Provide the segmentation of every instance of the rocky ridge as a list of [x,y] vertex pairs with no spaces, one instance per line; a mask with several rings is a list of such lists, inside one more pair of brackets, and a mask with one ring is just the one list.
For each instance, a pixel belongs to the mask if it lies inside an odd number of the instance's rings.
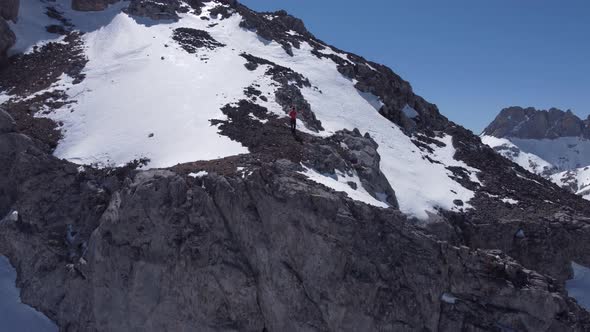
[[[410,85],[389,69],[347,52],[345,58],[324,52],[329,47],[308,33],[302,22],[284,13],[255,13],[236,2],[220,2],[215,14],[221,19],[236,12],[243,16],[243,27],[256,30],[263,38],[279,42],[287,54],[303,40],[315,46],[314,54],[334,60],[343,75],[357,80],[357,90],[377,94],[384,103],[380,113],[407,131],[419,150],[442,144],[441,135],[452,135],[457,159],[478,170],[479,184],[471,179],[466,169],[451,168],[454,178],[477,193],[466,213],[440,212],[439,220],[423,225],[397,212],[395,193],[381,172],[375,141],[357,131],[342,131],[326,139],[300,132],[291,140],[284,120],[246,99],[262,98],[254,85],[243,101],[223,107],[227,120],[218,123],[221,133],[243,143],[252,153],[213,161],[188,163],[165,170],[103,169],[84,168],[50,156],[52,137],[25,123],[41,108],[48,111],[63,99],[57,94],[33,101],[16,98],[3,105],[16,120],[0,111],[0,193],[0,217],[18,211],[18,220],[0,224],[0,253],[7,255],[19,271],[23,299],[49,315],[64,330],[124,330],[143,325],[146,330],[189,329],[279,331],[302,330],[468,330],[499,331],[506,329],[537,331],[568,330],[583,331],[589,328],[589,315],[564,294],[563,283],[571,274],[570,261],[590,266],[587,246],[590,232],[588,203],[499,156],[471,133],[444,118],[435,107],[413,93]],[[52,43],[29,55],[10,58],[11,64],[0,72],[3,90],[20,91],[14,75],[25,73],[22,96],[42,90],[45,82],[32,86],[48,72],[58,76],[67,71],[80,74],[84,59],[66,65],[48,60],[76,51],[76,33],[67,33],[73,42],[61,47]],[[301,163],[329,175],[339,171],[356,172],[369,193],[384,192],[391,209],[381,209],[360,203],[303,177]],[[266,74],[280,86],[275,97],[284,109],[295,102],[304,109],[307,102],[299,89],[312,84],[300,73],[245,53],[246,67],[269,66]],[[155,12],[175,13],[188,7],[172,2],[165,8],[143,6],[145,13],[129,7],[133,14],[153,18]],[[303,121],[310,130],[322,128],[309,108]],[[35,64],[40,71],[25,72],[25,63]],[[410,118],[403,109],[409,105],[418,115]],[[74,241],[64,243],[64,234],[76,233]],[[197,170],[207,170],[207,175],[195,176]],[[501,201],[508,196],[517,204]],[[192,2],[196,12],[202,2]]]
[[[212,175],[196,178],[169,171],[79,170],[77,166],[54,158],[37,148],[34,141],[14,131],[14,125],[6,113],[2,113],[4,133],[0,137],[3,175],[1,211],[19,208],[17,221],[2,222],[0,251],[11,259],[19,271],[23,300],[46,313],[65,331],[79,330],[116,331],[142,326],[145,330],[192,329],[206,326],[212,330],[232,329],[257,331],[324,330],[436,330],[451,331],[459,328],[492,331],[508,327],[524,330],[585,330],[590,325],[590,318],[569,299],[555,281],[524,268],[504,254],[453,246],[427,235],[395,210],[374,208],[342,197],[297,175],[299,165],[283,159],[251,168],[248,175]],[[62,241],[70,224],[78,243],[73,253]],[[208,303],[198,307],[183,303]]]
[[501,138],[508,137],[512,137],[526,139],[553,139],[561,137],[579,137],[590,138],[590,131],[588,119],[582,120],[570,111],[564,111],[554,108],[547,110],[538,110],[534,108],[510,107],[502,110],[493,122],[484,129],[483,134]]
[[14,45],[16,41],[16,37],[8,25],[7,21],[16,21],[18,15],[18,11],[20,3],[19,0],[7,0],[0,4],[0,67],[5,62],[6,54],[9,49]]
[[[502,110],[493,122],[483,131],[482,135],[488,144],[503,156],[520,164],[532,172],[536,173],[566,189],[581,196],[588,198],[587,187],[590,183],[586,173],[590,161],[587,157],[590,146],[590,132],[588,119],[582,120],[570,111],[564,112],[554,108],[547,111],[530,108],[513,107]],[[494,137],[504,139],[500,140],[493,139]]]

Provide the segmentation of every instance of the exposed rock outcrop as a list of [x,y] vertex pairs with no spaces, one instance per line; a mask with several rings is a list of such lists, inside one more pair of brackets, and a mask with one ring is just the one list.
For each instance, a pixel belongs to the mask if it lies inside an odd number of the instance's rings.
[[4,134],[8,133],[13,132],[16,130],[16,123],[12,117],[1,108],[0,109],[0,134]]
[[[590,241],[590,204],[580,197],[566,191],[539,175],[533,174],[496,153],[493,149],[481,143],[480,139],[461,127],[457,126],[447,129],[448,133],[453,135],[453,144],[457,151],[456,158],[481,171],[478,176],[483,185],[474,198],[469,202],[476,208],[463,214],[448,213],[445,223],[428,225],[439,238],[445,238],[458,245],[466,245],[473,248],[500,249],[528,268],[549,275],[563,283],[572,276],[571,261],[577,261],[590,266]],[[527,237],[521,238],[514,237],[520,228]]]
[[130,15],[149,18],[155,20],[177,20],[179,17],[177,12],[186,12],[190,10],[184,3],[178,0],[161,1],[157,0],[132,0],[129,5],[124,11]]
[[111,4],[113,4],[121,0],[72,0],[72,9],[80,11],[101,11],[107,8]]
[[[290,15],[285,11],[281,11],[265,13],[257,13],[242,5],[234,5],[243,19],[239,26],[254,31],[261,37],[270,41],[275,41],[282,45],[287,54],[293,56],[293,47],[299,48],[302,41],[310,38],[315,39],[311,33],[306,29],[303,21]],[[297,35],[286,33],[290,31],[297,33]]]
[[48,88],[61,76],[65,74],[73,78],[73,83],[78,84],[84,77],[82,70],[87,62],[82,46],[81,35],[77,33],[70,33],[59,43],[49,43],[29,53],[12,56],[8,61],[7,66],[0,71],[0,85],[4,91],[12,95],[23,96],[38,93],[34,97],[25,99],[13,98],[3,104],[7,112],[16,120],[18,129],[24,133],[44,143],[47,151],[55,148],[61,135],[57,130],[58,124],[47,118],[36,117],[35,113],[56,109],[73,102],[67,100],[67,94],[61,89],[37,93]]
[[[298,165],[283,159],[250,169],[249,176],[213,175],[195,179],[169,171],[115,173],[91,170],[79,172],[76,166],[56,159],[35,148],[33,141],[17,133],[0,134],[0,189],[2,196],[0,215],[18,209],[19,220],[0,225],[0,251],[8,256],[19,271],[23,300],[46,312],[64,330],[121,331],[140,326],[145,331],[180,330],[211,330],[328,331],[495,330],[506,329],[536,331],[584,331],[590,327],[588,314],[577,307],[552,280],[522,267],[501,254],[451,246],[425,235],[396,210],[374,208],[345,198],[297,175]],[[88,245],[73,260],[63,239],[72,229],[80,242]]]
[[[571,276],[571,260],[590,266],[589,204],[495,154],[470,132],[448,121],[434,106],[413,93],[411,86],[388,68],[326,45],[306,31],[302,22],[283,12],[258,14],[232,1],[220,1],[203,20],[222,19],[237,12],[245,16],[241,26],[255,30],[263,38],[279,42],[288,54],[305,42],[313,46],[315,55],[333,60],[343,76],[356,80],[359,91],[376,94],[382,103],[381,114],[406,130],[417,151],[445,145],[437,140],[445,134],[452,135],[457,159],[478,170],[476,179],[463,166],[448,167],[449,175],[475,194],[466,213],[443,212],[424,226],[397,211],[396,194],[381,171],[377,142],[356,130],[339,130],[329,137],[288,131],[288,120],[253,102],[273,95],[255,83],[244,87],[245,99],[230,102],[220,109],[225,116],[211,121],[222,134],[246,146],[250,153],[211,161],[195,161],[164,170],[136,171],[133,166],[100,170],[53,158],[50,153],[59,138],[58,124],[34,115],[69,103],[65,91],[42,92],[64,73],[80,82],[85,61],[78,33],[67,33],[63,43],[50,43],[27,55],[13,57],[10,67],[0,71],[1,88],[16,97],[4,104],[13,118],[0,111],[0,221],[0,249],[18,269],[23,299],[48,315],[65,331],[124,331],[139,327],[147,331],[183,330],[310,331],[589,331],[590,317],[563,290],[563,281]],[[311,81],[294,70],[244,52],[245,67],[252,71],[260,67],[276,88],[274,97],[285,111],[294,104],[301,112],[301,121],[311,132],[323,129],[300,89],[314,89]],[[300,173],[309,167],[328,177],[337,174],[356,175],[367,193],[392,207],[384,210],[351,200],[344,194],[312,181]],[[190,10],[200,13],[202,2],[132,0],[128,14],[155,19],[176,19],[179,13]],[[200,30],[177,29],[177,40],[187,52],[223,45]],[[2,218],[18,210],[17,218]]]
[[590,138],[590,129],[585,122],[570,111],[562,111],[553,107],[548,111],[532,108],[510,107],[502,110],[496,118],[483,132],[483,134],[498,137],[511,137],[527,139],[554,139],[560,137],[581,137]]
[[3,0],[0,4],[0,17],[4,18],[5,20],[9,20],[16,21],[18,17],[19,10],[20,4],[20,0]]
[[531,108],[510,107],[501,111],[494,121],[482,133],[484,141],[505,157],[557,184],[561,187],[586,199],[590,199],[587,181],[588,167],[590,163],[588,151],[590,151],[590,122],[579,118],[570,111],[564,112],[553,108],[548,111],[542,111]]
[[208,32],[202,30],[198,30],[189,28],[178,28],[174,30],[173,39],[180,44],[183,49],[189,53],[193,54],[197,53],[198,49],[205,48],[211,50],[221,47],[225,46],[224,44],[220,43],[210,36]]
[[0,17],[0,65],[2,65],[6,59],[6,54],[8,50],[14,45],[16,41],[16,37],[5,20]]

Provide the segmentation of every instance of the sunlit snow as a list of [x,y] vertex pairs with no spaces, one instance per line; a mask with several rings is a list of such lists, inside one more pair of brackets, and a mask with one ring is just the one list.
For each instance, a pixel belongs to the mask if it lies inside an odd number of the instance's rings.
[[537,139],[500,138],[484,135],[480,137],[483,142],[493,148],[502,147],[499,153],[533,173],[544,175],[553,182],[560,186],[574,189],[576,194],[590,201],[590,167],[586,166],[590,164],[590,140],[577,137],[563,137],[555,139]]
[[552,181],[561,186],[569,185],[571,183],[575,183],[577,186],[576,194],[581,196],[590,201],[590,165],[585,167],[576,169],[562,172],[554,174],[550,177]]
[[[389,206],[387,203],[380,201],[373,197],[366,191],[362,185],[358,175],[347,175],[341,172],[331,175],[324,175],[312,169],[305,167],[305,171],[301,173],[313,181],[324,185],[337,191],[344,192],[351,198],[374,206],[385,208]],[[349,184],[349,182],[356,184],[357,189],[353,189]]]
[[510,138],[511,141],[523,151],[536,155],[550,163],[560,170],[567,170],[582,167],[590,164],[590,140],[579,137],[561,137],[554,139],[543,139],[539,140],[533,139]]
[[502,147],[503,149],[499,151],[501,155],[511,160],[527,170],[533,173],[539,174],[546,170],[549,170],[553,168],[552,164],[535,154],[524,152],[517,146],[508,139],[504,138],[496,138],[498,137],[483,135],[485,136],[481,136],[482,142],[493,148]]
[[195,178],[200,178],[208,175],[208,172],[204,171],[198,171],[200,172],[192,173],[188,174],[188,176]]
[[[138,158],[150,158],[149,167],[166,167],[189,161],[214,159],[249,152],[242,144],[219,134],[217,127],[210,125],[210,119],[225,119],[219,107],[244,99],[243,89],[257,83],[263,94],[270,97],[267,102],[260,100],[256,102],[278,116],[287,116],[274,98],[275,85],[264,73],[267,66],[260,66],[254,72],[244,68],[245,60],[239,54],[245,52],[293,69],[310,80],[312,88],[302,88],[302,93],[326,130],[316,134],[300,125],[301,131],[326,137],[342,129],[358,129],[363,133],[369,133],[379,146],[378,151],[381,157],[381,169],[394,189],[402,212],[424,219],[439,209],[454,210],[470,208],[468,202],[475,194],[452,179],[448,166],[463,167],[471,173],[472,181],[477,182],[476,170],[455,159],[451,136],[442,137],[445,147],[432,146],[434,154],[421,151],[399,127],[381,116],[378,111],[382,103],[377,97],[357,90],[352,81],[341,74],[332,60],[314,56],[310,45],[305,42],[289,57],[280,44],[263,40],[254,32],[238,27],[242,18],[236,14],[228,19],[206,21],[192,14],[183,14],[178,22],[158,22],[130,17],[119,11],[127,2],[110,6],[105,12],[83,13],[70,11],[70,0],[57,0],[56,6],[81,30],[87,32],[83,37],[89,62],[84,70],[86,78],[81,84],[72,85],[69,77],[63,77],[59,83],[77,103],[63,108],[47,116],[63,123],[63,137],[54,154],[80,164],[93,164],[99,166],[121,165]],[[227,46],[211,50],[200,50],[197,56],[185,52],[171,38],[173,30],[180,26],[208,31],[213,38]],[[20,49],[27,49],[44,38],[55,39],[39,29],[43,23],[29,27],[26,33],[33,35],[36,28],[39,38],[28,38],[29,45],[22,45]],[[347,59],[346,55],[328,48],[321,51]],[[209,16],[210,4],[205,7],[201,16]],[[459,208],[453,203],[460,199],[466,204]],[[36,1],[23,0],[25,8]],[[46,20],[45,16],[37,13],[39,20]],[[439,163],[431,163],[426,156]],[[17,29],[17,34],[25,33]]]

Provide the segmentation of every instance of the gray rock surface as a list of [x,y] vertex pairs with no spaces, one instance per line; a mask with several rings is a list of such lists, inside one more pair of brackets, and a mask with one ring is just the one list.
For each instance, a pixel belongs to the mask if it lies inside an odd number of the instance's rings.
[[20,300],[19,291],[16,287],[16,272],[9,262],[4,256],[0,256],[0,320],[3,331],[24,331],[47,332],[58,332],[58,327],[46,317],[34,309],[24,304]]
[[[473,188],[477,194],[469,203],[475,208],[463,214],[445,213],[445,220],[441,223],[429,225],[439,238],[448,240],[457,245],[465,245],[472,248],[493,249],[500,249],[528,268],[553,277],[561,285],[572,276],[571,262],[575,261],[586,266],[590,266],[590,219],[590,204],[580,197],[566,191],[539,175],[533,174],[496,153],[493,149],[481,143],[480,139],[462,127],[456,126],[447,131],[453,138],[453,144],[456,150],[455,158],[462,160],[468,165],[479,169],[478,177],[483,186]],[[522,239],[515,236],[519,229],[523,229],[526,237]],[[506,198],[517,202],[512,204],[501,201]],[[468,187],[473,184],[461,183]]]
[[513,137],[527,139],[552,139],[560,137],[581,137],[590,138],[590,129],[585,121],[578,117],[569,110],[565,112],[555,108],[548,110],[538,110],[534,108],[510,107],[502,110],[496,118],[483,132],[483,134],[498,137]]
[[155,20],[177,20],[179,17],[177,13],[183,4],[177,0],[162,1],[156,0],[131,0],[129,7],[124,10],[128,14],[133,16],[149,18]]
[[[462,167],[449,167],[450,175],[476,194],[467,213],[440,213],[426,227],[400,214],[393,190],[379,169],[380,158],[374,140],[355,131],[344,130],[328,138],[285,130],[288,121],[251,102],[263,97],[255,86],[247,87],[246,99],[221,108],[227,119],[211,121],[225,135],[248,147],[250,154],[184,164],[168,170],[136,171],[132,167],[98,170],[56,160],[41,143],[56,138],[26,123],[30,99],[7,103],[20,131],[16,132],[6,116],[0,115],[0,216],[19,210],[18,218],[9,218],[0,227],[0,254],[8,255],[18,271],[23,301],[34,305],[58,323],[63,331],[193,330],[216,331],[422,331],[585,331],[590,329],[590,317],[563,293],[563,282],[571,275],[570,261],[588,264],[590,205],[499,156],[480,142],[479,138],[439,114],[437,108],[413,93],[410,85],[389,69],[348,52],[344,57],[319,55],[334,60],[343,75],[358,80],[357,89],[377,95],[384,104],[380,114],[404,128],[418,149],[425,151],[444,133],[452,136],[457,159],[480,170],[476,184]],[[70,45],[50,44],[33,54],[12,60],[14,64],[0,72],[0,80],[18,95],[27,96],[51,84],[61,73],[79,73],[85,65],[78,35],[69,33]],[[215,14],[222,19],[237,12],[245,17],[241,25],[282,44],[286,52],[306,40],[318,51],[327,47],[305,30],[303,23],[283,12],[275,13],[273,21],[230,0],[231,8],[216,6]],[[280,84],[295,81],[275,96],[285,108],[295,103],[302,111],[301,122],[313,130],[322,128],[299,89],[313,85],[299,73],[244,53],[248,70],[267,65],[265,74]],[[328,174],[356,171],[369,194],[385,193],[392,208],[382,209],[366,206],[300,175],[304,165]],[[132,0],[130,14],[153,19],[174,19],[179,11],[200,10],[201,1],[188,2]],[[59,94],[32,98],[38,106],[69,102]],[[186,174],[206,169],[210,175],[196,179]],[[418,114],[409,121],[402,110],[411,106]],[[515,207],[499,200],[505,196],[519,201]],[[295,29],[300,35],[286,34],[286,29]]]
[[72,0],[72,9],[79,11],[101,11],[107,8],[111,4],[118,2],[120,0]]
[[4,18],[0,17],[0,66],[5,60],[7,51],[14,45],[16,41],[16,37],[5,20]]
[[9,20],[16,21],[18,17],[19,8],[20,4],[20,0],[3,0],[0,4],[0,17],[4,18],[5,20]]
[[[23,300],[41,309],[58,322],[63,331],[193,330],[226,331],[375,331],[457,330],[486,331],[498,330],[498,326],[525,331],[583,331],[589,327],[588,316],[550,279],[522,267],[507,257],[493,253],[452,246],[424,234],[395,210],[374,208],[346,199],[291,172],[298,167],[283,159],[254,170],[249,177],[212,175],[197,179],[162,170],[123,174],[114,186],[112,175],[78,173],[74,166],[35,151],[31,140],[28,147],[14,151],[2,159],[2,179],[10,178],[17,189],[9,205],[19,210],[19,221],[0,225],[0,251],[16,263]],[[88,248],[72,261],[68,256],[64,238],[66,225],[72,225],[77,237],[88,244]],[[0,146],[10,143],[9,134],[0,135]],[[14,172],[15,167],[24,171],[23,176]],[[11,184],[1,183],[0,189],[5,190]]]
[[1,108],[0,109],[0,134],[5,134],[7,133],[14,132],[16,127],[16,124],[13,118]]
[[385,176],[381,171],[380,164],[381,158],[377,151],[378,144],[367,134],[363,137],[357,129],[352,131],[344,130],[337,132],[334,138],[344,149],[343,153],[344,157],[352,166],[359,176],[362,184],[366,191],[379,200],[384,200],[392,207],[397,209],[398,205],[394,190]]

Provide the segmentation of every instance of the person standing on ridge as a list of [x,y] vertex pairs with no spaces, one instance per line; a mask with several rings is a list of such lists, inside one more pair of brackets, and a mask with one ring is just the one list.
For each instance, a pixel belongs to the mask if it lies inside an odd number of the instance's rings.
[[290,123],[290,127],[292,132],[295,133],[296,129],[297,112],[294,106],[292,106],[290,113],[289,111]]

